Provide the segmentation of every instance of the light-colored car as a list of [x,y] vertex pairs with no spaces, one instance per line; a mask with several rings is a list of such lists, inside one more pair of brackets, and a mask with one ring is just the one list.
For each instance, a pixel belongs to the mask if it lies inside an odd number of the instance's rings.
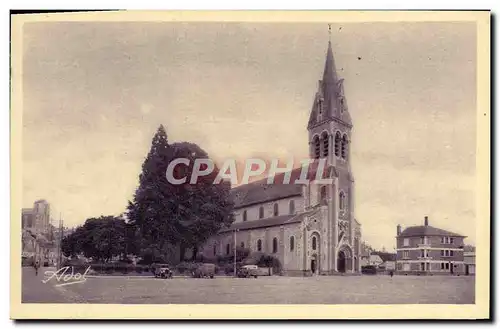
[[173,276],[173,272],[172,272],[167,264],[155,264],[154,268],[155,268],[154,272],[154,276],[157,278],[163,278],[165,279],[174,277]]
[[257,278],[258,276],[258,266],[256,265],[245,265],[241,267],[240,267],[237,273],[237,276],[241,278],[247,278],[252,277]]

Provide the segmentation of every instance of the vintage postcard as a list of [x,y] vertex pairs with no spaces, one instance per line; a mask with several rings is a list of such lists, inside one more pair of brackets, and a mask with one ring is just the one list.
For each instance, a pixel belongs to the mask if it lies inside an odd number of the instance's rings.
[[11,59],[12,104],[11,317],[17,319],[489,319],[490,267],[490,15],[489,11],[433,12],[299,12],[208,12],[135,11],[13,15]]

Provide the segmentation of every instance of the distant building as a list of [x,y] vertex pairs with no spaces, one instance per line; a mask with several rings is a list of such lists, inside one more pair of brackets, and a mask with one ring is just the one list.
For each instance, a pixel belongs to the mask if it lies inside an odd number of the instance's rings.
[[34,204],[33,208],[22,208],[22,229],[33,229],[39,232],[47,232],[50,227],[50,207],[49,203],[45,200],[36,200]]
[[362,267],[370,265],[370,255],[367,253],[363,253],[361,254],[360,255],[360,266]]
[[463,249],[465,236],[430,226],[429,225],[428,217],[426,215],[423,226],[415,226],[409,227],[402,231],[400,225],[397,226],[397,248],[396,271],[403,274],[461,274],[465,273],[464,258],[464,253]]
[[54,243],[53,228],[50,222],[50,204],[45,200],[38,200],[34,202],[33,208],[23,208],[21,217],[22,231],[22,257],[26,264],[32,261],[38,260],[42,262],[51,264],[53,262],[55,250],[54,247]]
[[476,265],[475,258],[475,251],[464,251],[465,275],[475,275],[475,269]]
[[384,262],[381,257],[377,254],[375,253],[371,253],[369,256],[368,261],[368,265],[374,266],[378,267],[382,265]]
[[369,256],[371,257],[377,262],[377,266],[382,269],[382,268],[389,271],[392,271],[396,270],[396,259],[397,255],[396,253],[380,252],[371,252],[373,253]]

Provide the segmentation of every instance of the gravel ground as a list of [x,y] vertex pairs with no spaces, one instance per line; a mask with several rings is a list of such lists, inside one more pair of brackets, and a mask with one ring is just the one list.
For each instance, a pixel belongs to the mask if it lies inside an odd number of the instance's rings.
[[219,277],[212,279],[195,279],[187,278],[159,279],[148,277],[90,277],[84,282],[56,287],[57,282],[53,280],[42,284],[44,268],[36,278],[33,268],[25,268],[23,272],[23,282],[22,301],[29,303],[108,303],[131,304],[473,304],[475,299],[474,277],[438,276],[427,277],[409,276],[327,276],[303,278],[299,277],[260,277],[256,279],[242,279],[227,277]]

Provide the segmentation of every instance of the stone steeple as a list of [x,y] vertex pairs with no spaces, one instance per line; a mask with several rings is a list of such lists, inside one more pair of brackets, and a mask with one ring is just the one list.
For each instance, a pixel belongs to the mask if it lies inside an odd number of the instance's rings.
[[322,80],[319,81],[318,88],[313,104],[308,124],[308,128],[309,128],[327,121],[334,120],[338,121],[349,127],[352,127],[351,119],[347,109],[347,104],[345,98],[343,87],[343,80],[338,77],[334,59],[331,41],[329,41],[327,50],[323,76]]

